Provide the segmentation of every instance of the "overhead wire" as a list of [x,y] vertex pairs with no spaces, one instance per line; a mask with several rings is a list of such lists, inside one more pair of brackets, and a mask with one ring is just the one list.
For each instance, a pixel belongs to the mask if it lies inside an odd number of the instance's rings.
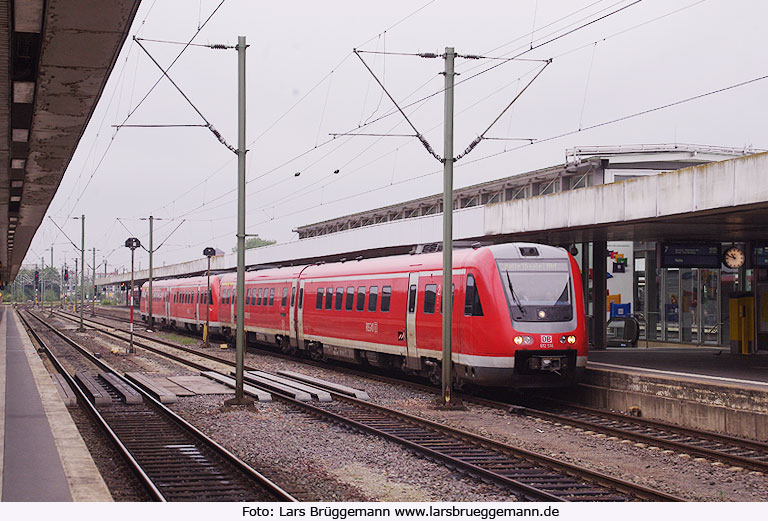
[[[609,120],[582,128],[541,139],[537,139],[534,143],[530,143],[474,159],[456,166],[456,168],[466,167],[473,164],[521,149],[602,127],[631,119],[717,94],[738,88],[768,79],[768,74],[686,98]],[[344,201],[385,189],[391,186],[414,181],[441,173],[443,169],[439,169],[383,186],[372,188],[312,206],[305,206],[298,210],[275,216],[268,220],[250,224],[251,228],[265,223],[291,216],[326,205]],[[213,237],[219,238],[229,234]]]
[[[356,127],[363,128],[399,112],[403,115],[415,132],[419,135],[417,130],[404,113],[404,109],[409,108],[417,104],[422,103],[443,92],[446,89],[442,88],[428,95],[406,105],[400,108],[391,96],[388,96],[398,108],[374,120]],[[525,50],[518,54],[469,77],[456,82],[454,86],[457,86],[513,60],[533,50],[553,42],[565,35],[559,35],[553,37],[546,41],[533,46],[532,48]],[[584,28],[598,21],[618,13],[642,1],[643,0],[636,0],[630,4],[603,15],[596,19],[589,21],[569,30],[566,34],[571,34],[576,31]],[[247,184],[264,177],[276,171],[298,159],[312,152],[315,148],[304,151],[304,152],[265,172],[254,178],[248,180]],[[198,206],[187,212],[180,215],[186,216],[197,211],[203,207],[236,191],[236,189],[232,189],[211,200],[206,204]],[[353,51],[364,64],[368,70],[372,72],[366,63],[356,51]],[[440,157],[432,149],[431,154],[440,161]],[[316,148],[330,143],[333,138],[324,142]],[[616,6],[624,1],[616,3],[608,7],[609,8]],[[542,38],[549,38],[553,33],[549,33]],[[425,148],[430,144],[422,142]],[[430,151],[431,145],[426,149]],[[354,132],[353,128],[350,133]]]

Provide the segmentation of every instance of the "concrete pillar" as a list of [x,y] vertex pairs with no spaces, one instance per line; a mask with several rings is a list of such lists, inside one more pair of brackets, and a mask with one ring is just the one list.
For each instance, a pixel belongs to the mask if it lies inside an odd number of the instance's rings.
[[593,299],[592,342],[591,349],[606,349],[606,299],[607,281],[606,279],[607,267],[606,259],[607,241],[595,241],[593,244],[592,259],[593,271]]
[[660,319],[659,311],[662,307],[659,300],[657,271],[655,251],[650,250],[646,250],[645,275],[645,308],[644,312],[648,326],[648,340],[657,340],[657,326]]

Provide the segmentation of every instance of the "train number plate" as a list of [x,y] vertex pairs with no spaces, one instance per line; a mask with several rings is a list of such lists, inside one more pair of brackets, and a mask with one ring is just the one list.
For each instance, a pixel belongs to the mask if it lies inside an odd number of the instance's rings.
[[543,347],[554,347],[553,339],[552,335],[541,335],[540,346]]

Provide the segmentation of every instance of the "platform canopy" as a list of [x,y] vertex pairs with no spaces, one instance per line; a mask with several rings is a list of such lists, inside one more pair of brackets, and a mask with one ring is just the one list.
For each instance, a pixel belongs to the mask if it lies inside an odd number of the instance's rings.
[[135,16],[140,0],[0,0],[0,99],[6,100],[0,104],[0,284],[6,284],[14,278],[52,200],[102,92]]

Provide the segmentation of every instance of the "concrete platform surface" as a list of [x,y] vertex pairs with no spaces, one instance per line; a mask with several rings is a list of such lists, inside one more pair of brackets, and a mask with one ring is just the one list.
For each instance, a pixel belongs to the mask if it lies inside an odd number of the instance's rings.
[[745,385],[768,386],[768,352],[754,355],[732,355],[726,348],[665,346],[646,348],[611,348],[604,350],[592,350],[589,354],[588,367],[604,369],[619,368],[646,370],[649,374],[666,375],[671,377],[686,376],[705,378],[724,384],[730,381],[735,385]]
[[647,348],[615,348],[591,351],[584,378],[576,388],[567,391],[568,397],[589,406],[627,412],[630,408],[640,409],[644,417],[675,423],[680,425],[764,441],[768,441],[768,354],[736,356],[724,349],[705,347],[666,346]]
[[3,502],[22,501],[112,501],[111,496],[56,388],[14,310],[4,304],[0,310],[0,421],[0,498]]

